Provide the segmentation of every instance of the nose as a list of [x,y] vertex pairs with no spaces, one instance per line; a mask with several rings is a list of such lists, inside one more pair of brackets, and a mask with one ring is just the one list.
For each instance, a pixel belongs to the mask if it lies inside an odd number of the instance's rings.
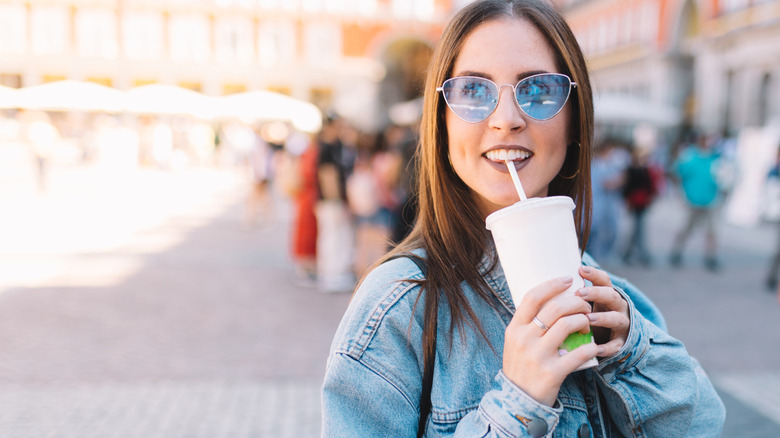
[[513,85],[506,84],[499,87],[499,98],[496,109],[489,117],[489,126],[495,129],[509,131],[515,131],[524,129],[527,124],[524,115],[516,103]]

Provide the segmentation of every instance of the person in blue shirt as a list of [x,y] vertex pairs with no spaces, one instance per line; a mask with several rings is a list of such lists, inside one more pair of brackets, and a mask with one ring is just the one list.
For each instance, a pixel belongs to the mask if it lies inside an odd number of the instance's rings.
[[586,250],[595,258],[603,262],[609,261],[613,254],[613,250],[618,237],[620,215],[622,206],[621,189],[625,179],[624,173],[629,161],[622,158],[625,150],[616,140],[608,139],[599,143],[595,149],[591,167],[592,205],[592,216],[590,233]]
[[[592,92],[585,61],[575,37],[561,15],[545,0],[476,0],[461,10],[447,26],[432,59],[426,81],[418,154],[418,219],[411,233],[366,276],[357,289],[333,339],[322,390],[322,435],[326,437],[687,437],[719,437],[726,412],[708,377],[679,341],[668,334],[659,310],[633,285],[604,271],[585,253],[579,273],[588,284],[573,295],[560,295],[571,285],[572,277],[552,279],[530,290],[519,303],[512,300],[503,271],[514,267],[501,265],[484,219],[490,214],[519,200],[504,160],[514,163],[528,197],[569,196],[576,202],[575,221],[585,248],[590,220],[590,162],[593,134]],[[559,346],[570,333],[587,332],[591,326],[596,341],[560,355]],[[574,371],[595,357],[597,367]]]
[[673,267],[679,267],[682,263],[682,255],[685,244],[696,227],[702,227],[705,231],[706,238],[704,263],[706,268],[715,272],[719,267],[717,256],[717,237],[714,212],[719,200],[720,190],[716,175],[720,155],[715,149],[716,138],[711,135],[701,135],[692,143],[682,150],[679,156],[672,165],[673,176],[679,183],[687,206],[688,214],[687,220],[676,236],[673,245],[670,261]]

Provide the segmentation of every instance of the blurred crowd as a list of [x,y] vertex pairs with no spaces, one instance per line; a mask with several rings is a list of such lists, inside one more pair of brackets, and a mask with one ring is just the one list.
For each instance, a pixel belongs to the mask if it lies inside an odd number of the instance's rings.
[[[688,242],[693,234],[700,233],[704,235],[703,265],[708,271],[717,272],[722,268],[718,244],[718,223],[725,215],[725,206],[744,170],[739,168],[738,139],[709,133],[696,133],[692,132],[670,147],[649,143],[632,143],[608,138],[598,144],[592,161],[593,205],[593,222],[587,250],[602,263],[638,264],[648,268],[662,260],[675,268],[682,268],[690,258],[685,256]],[[671,191],[677,192],[685,205],[684,220],[678,224],[670,247],[665,254],[652,254],[646,242],[659,236],[648,236],[645,218],[659,197]],[[769,291],[776,291],[780,274],[780,148],[772,146],[778,158],[761,180],[761,221],[779,223],[777,251],[767,271],[766,286]]]
[[[703,263],[708,270],[717,271],[720,267],[717,249],[717,237],[716,216],[732,186],[734,170],[726,156],[733,156],[735,143],[730,139],[707,133],[699,134],[691,133],[671,148],[659,148],[654,144],[634,144],[608,138],[597,145],[592,163],[593,205],[593,222],[587,249],[598,260],[608,264],[618,258],[624,263],[650,267],[656,260],[648,248],[647,214],[657,199],[668,190],[678,190],[686,204],[686,221],[679,226],[668,254],[668,262],[675,267],[682,267],[684,250],[691,234],[702,228],[706,238]],[[628,218],[624,242],[620,242],[621,218]]]
[[136,116],[19,110],[0,113],[0,153],[7,155],[11,149],[28,155],[39,193],[46,194],[52,167],[79,166],[105,170],[101,175],[117,179],[140,168],[173,171],[193,167],[212,166],[234,168],[246,173],[250,182],[243,213],[245,227],[271,227],[278,216],[276,194],[288,198],[292,207],[291,253],[296,265],[295,280],[298,284],[313,286],[328,292],[350,291],[355,283],[388,248],[405,237],[415,219],[412,192],[414,169],[410,164],[416,145],[416,130],[410,126],[392,125],[380,133],[363,133],[343,118],[329,116],[318,134],[300,132],[287,122],[244,123],[240,121],[212,123],[185,116]]
[[318,135],[308,135],[294,131],[285,132],[284,126],[274,126],[280,131],[273,135],[259,135],[255,144],[255,152],[251,156],[255,188],[247,203],[247,222],[250,226],[263,223],[273,217],[268,191],[272,184],[291,200],[293,213],[291,252],[295,263],[295,280],[297,284],[315,287],[324,292],[347,292],[352,290],[356,282],[389,248],[407,235],[415,219],[412,192],[414,181],[414,168],[411,164],[416,146],[416,133],[411,127],[391,125],[381,133],[363,133],[343,118],[329,116]]
[[45,188],[45,174],[52,163],[63,165],[92,165],[118,171],[147,167],[174,169],[239,161],[241,156],[252,147],[240,138],[231,139],[232,143],[227,147],[220,148],[235,126],[245,126],[240,123],[224,123],[217,126],[205,121],[185,116],[127,116],[102,113],[68,112],[49,112],[34,110],[7,110],[0,114],[0,140],[5,148],[21,145],[28,148],[37,165],[41,190]]
[[[195,166],[228,166],[246,170],[250,181],[243,219],[247,227],[270,227],[277,216],[274,194],[287,197],[292,207],[291,254],[296,266],[295,282],[329,292],[348,292],[376,260],[407,235],[415,219],[413,188],[416,173],[412,162],[417,141],[415,125],[391,125],[379,133],[362,132],[345,119],[332,115],[327,117],[319,134],[302,133],[283,121],[252,124],[237,121],[214,124],[189,117],[169,116],[140,116],[129,118],[119,115],[31,111],[7,111],[0,114],[0,144],[5,150],[9,144],[23,145],[35,174],[39,192],[46,192],[51,163],[95,166],[109,171],[105,175],[116,176],[141,167],[174,170]],[[743,140],[707,133],[690,133],[671,146],[639,137],[633,143],[608,137],[597,143],[591,168],[593,191],[592,229],[586,250],[603,264],[622,263],[650,267],[662,261],[678,269],[692,262],[688,242],[698,232],[704,236],[701,264],[714,273],[722,268],[718,245],[718,224],[738,182],[753,172],[739,168]],[[777,251],[768,264],[765,286],[775,292],[780,274],[780,149],[774,142],[766,148],[775,159],[773,164],[762,167],[760,179],[762,221],[778,223]],[[647,242],[658,237],[648,235],[647,218],[658,198],[671,191],[678,192],[687,210],[666,253],[653,255]],[[745,210],[742,203],[734,203],[733,211]],[[742,155],[759,156],[754,151]]]

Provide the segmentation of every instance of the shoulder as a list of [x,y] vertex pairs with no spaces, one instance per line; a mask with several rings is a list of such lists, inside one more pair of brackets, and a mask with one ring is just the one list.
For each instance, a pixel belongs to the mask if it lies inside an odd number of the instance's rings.
[[421,331],[422,317],[422,300],[418,303],[420,292],[419,282],[424,276],[417,264],[407,257],[401,257],[386,262],[376,267],[367,275],[356,291],[342,321],[333,344],[333,350],[360,360],[369,348],[376,346],[381,350],[398,343],[409,343],[410,337]]

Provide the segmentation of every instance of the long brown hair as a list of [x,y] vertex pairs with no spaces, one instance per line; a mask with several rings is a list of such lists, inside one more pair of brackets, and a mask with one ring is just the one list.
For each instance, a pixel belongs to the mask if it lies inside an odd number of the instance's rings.
[[[465,40],[472,31],[483,23],[508,17],[528,20],[543,34],[555,54],[559,72],[567,75],[578,84],[571,97],[570,142],[562,169],[549,186],[548,195],[569,195],[575,202],[575,221],[581,241],[581,248],[585,247],[590,227],[591,196],[590,165],[593,130],[592,92],[585,61],[575,37],[559,12],[544,0],[484,0],[471,3],[455,15],[445,30],[432,58],[426,81],[418,151],[418,198],[419,212],[416,225],[410,234],[388,257],[421,248],[426,252],[427,277],[422,282],[425,299],[425,320],[435,322],[440,300],[444,299],[451,309],[451,333],[457,326],[462,335],[466,324],[482,331],[481,325],[460,288],[461,282],[466,282],[487,302],[492,303],[490,289],[479,272],[485,255],[493,253],[491,238],[470,190],[454,171],[448,159],[448,137],[445,119],[446,105],[436,88],[451,76],[454,63]],[[426,327],[423,342],[426,355],[432,342]],[[498,261],[494,253],[487,269],[492,269]]]

